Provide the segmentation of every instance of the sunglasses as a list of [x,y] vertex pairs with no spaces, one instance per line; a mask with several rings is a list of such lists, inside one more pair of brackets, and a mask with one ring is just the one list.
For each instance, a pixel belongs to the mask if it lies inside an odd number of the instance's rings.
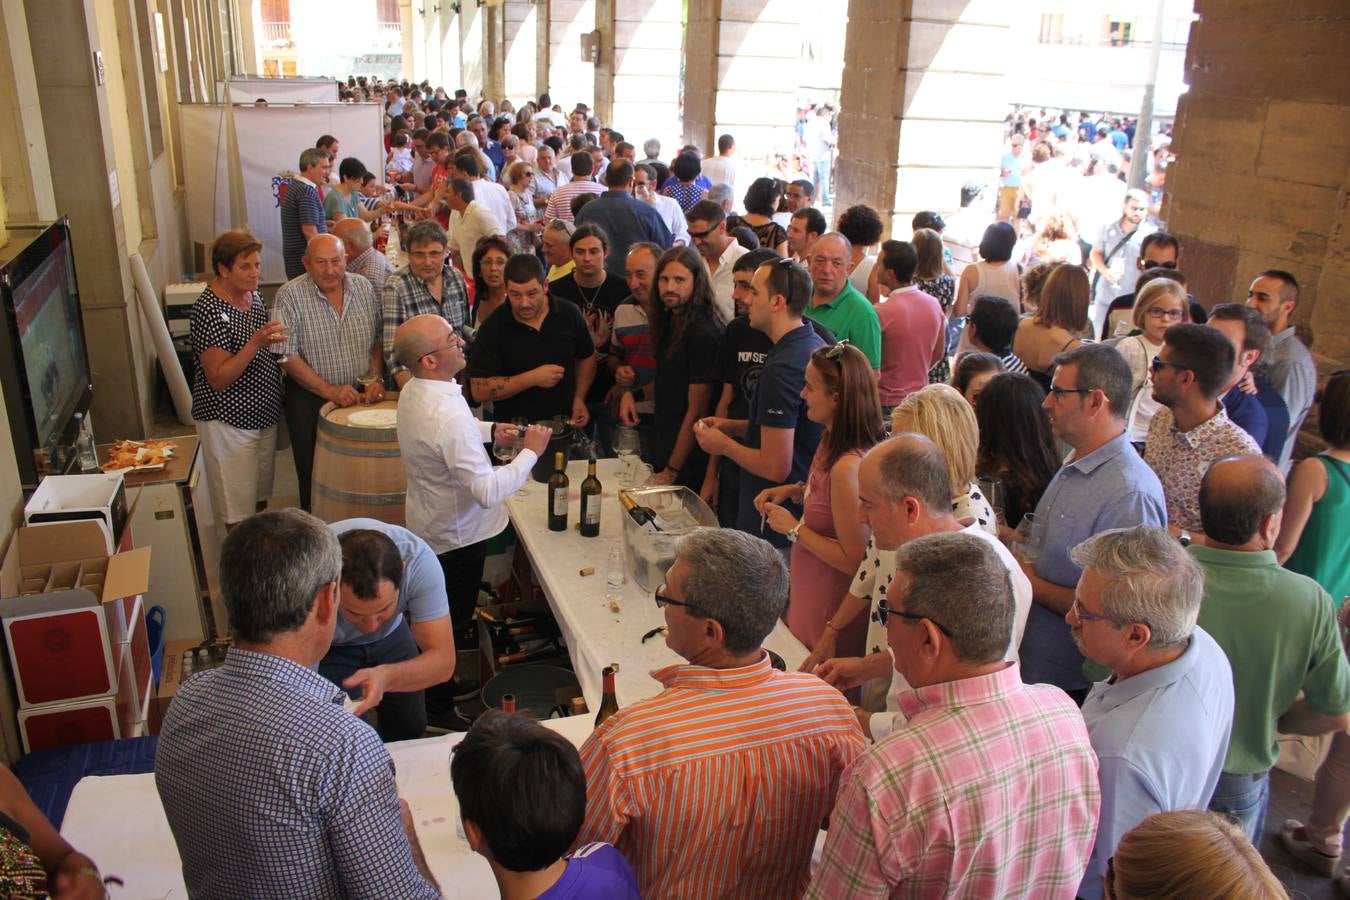
[[822,357],[838,362],[849,345],[849,341],[845,338],[840,340],[836,343],[825,348],[821,352]]
[[1174,368],[1180,371],[1186,371],[1187,367],[1175,364],[1162,360],[1160,356],[1155,356],[1150,363],[1150,369],[1155,373],[1166,367]]

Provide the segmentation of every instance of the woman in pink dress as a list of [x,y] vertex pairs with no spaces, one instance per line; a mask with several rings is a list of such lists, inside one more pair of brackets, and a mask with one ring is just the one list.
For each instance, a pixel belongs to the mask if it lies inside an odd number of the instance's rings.
[[[868,528],[859,521],[858,470],[862,455],[885,436],[875,375],[864,353],[845,342],[816,350],[807,366],[802,394],[809,418],[825,427],[805,483],[768,488],[756,497],[756,506],[774,531],[787,536],[792,543],[790,570],[790,598],[785,620],[791,632],[811,650],[829,628],[834,630],[839,656],[863,656],[868,617],[862,615],[836,630],[830,619],[848,592],[869,538]],[[802,503],[803,515],[800,521],[780,504],[790,500]]]

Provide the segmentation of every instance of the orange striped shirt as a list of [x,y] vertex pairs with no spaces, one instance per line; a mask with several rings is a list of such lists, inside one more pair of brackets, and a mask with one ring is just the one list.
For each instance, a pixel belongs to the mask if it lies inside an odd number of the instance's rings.
[[577,845],[603,840],[618,846],[632,865],[645,899],[745,898],[800,897],[809,883],[809,861],[818,830],[832,808],[841,773],[867,746],[852,710],[841,694],[813,675],[773,670],[766,654],[756,665],[722,670],[691,665],[674,665],[651,673],[666,688],[662,693],[617,712],[589,737],[580,751],[587,776],[587,812]]

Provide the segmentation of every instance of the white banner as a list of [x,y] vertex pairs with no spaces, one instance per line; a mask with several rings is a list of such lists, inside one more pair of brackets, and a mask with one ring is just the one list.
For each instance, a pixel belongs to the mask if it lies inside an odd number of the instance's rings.
[[380,178],[384,162],[382,113],[376,104],[345,104],[255,107],[238,105],[233,110],[245,200],[245,221],[232,221],[229,198],[230,161],[226,131],[225,106],[184,103],[181,107],[189,237],[195,242],[209,242],[226,229],[248,226],[263,242],[263,283],[278,284],[285,281],[280,222],[280,184],[297,169],[300,152],[314,145],[319,136],[330,133],[340,141],[340,159],[353,155]]
[[[328,78],[263,78],[233,77],[228,81],[229,99],[235,103],[252,103],[258,99],[264,99],[271,103],[339,103],[338,87],[335,80]],[[224,97],[225,84],[217,83],[217,97]]]

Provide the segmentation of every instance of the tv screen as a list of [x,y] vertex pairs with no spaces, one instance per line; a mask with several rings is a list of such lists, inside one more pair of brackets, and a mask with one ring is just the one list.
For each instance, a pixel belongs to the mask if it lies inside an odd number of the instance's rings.
[[69,438],[76,412],[87,410],[91,392],[91,380],[69,229],[64,219],[45,228],[11,231],[11,243],[0,260],[0,286],[4,295],[5,324],[10,337],[1,352],[5,353],[6,402],[22,474],[26,483],[30,481],[27,463],[37,456],[47,458],[59,468],[62,442]]

